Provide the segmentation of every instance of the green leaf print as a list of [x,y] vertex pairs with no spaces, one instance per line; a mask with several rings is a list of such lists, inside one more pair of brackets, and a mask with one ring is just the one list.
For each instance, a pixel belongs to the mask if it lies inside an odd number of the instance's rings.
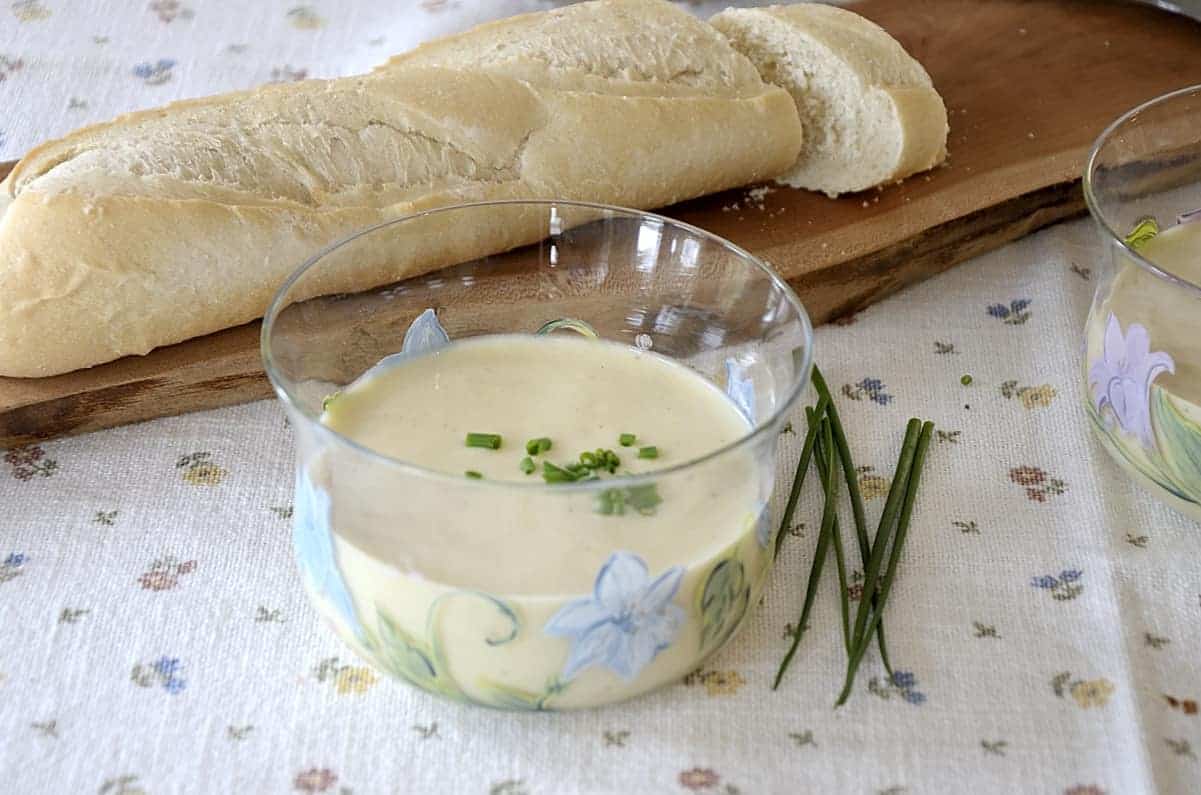
[[738,558],[730,557],[718,563],[713,569],[706,580],[700,596],[699,607],[703,617],[702,631],[700,646],[702,650],[710,650],[719,646],[727,640],[747,609],[750,595],[750,587],[746,580],[744,565]]

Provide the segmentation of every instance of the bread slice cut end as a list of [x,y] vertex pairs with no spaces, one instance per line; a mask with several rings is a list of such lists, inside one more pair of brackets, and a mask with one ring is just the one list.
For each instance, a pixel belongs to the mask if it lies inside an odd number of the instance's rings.
[[924,69],[878,26],[846,10],[800,5],[762,9],[732,9],[715,16],[710,22],[756,66],[764,80],[786,89],[794,100],[804,133],[803,147],[794,166],[777,180],[794,187],[819,191],[834,196],[892,182],[939,164],[946,156],[947,117],[945,107]]

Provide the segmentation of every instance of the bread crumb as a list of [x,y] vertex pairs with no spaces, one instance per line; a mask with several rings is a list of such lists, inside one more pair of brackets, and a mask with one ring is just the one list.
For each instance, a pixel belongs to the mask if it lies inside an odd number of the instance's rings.
[[862,206],[865,208],[869,207],[869,203],[866,199],[862,202]]
[[1107,47],[1111,47],[1111,43],[1109,39],[1105,40],[1104,39],[1103,46]]
[[776,189],[769,185],[761,185],[747,190],[744,201],[744,206],[748,208],[752,206],[761,211],[766,210],[765,200],[766,196],[776,191]]
[[1027,138],[1031,139],[1035,139],[1036,135],[1033,131],[1027,133]]
[[1027,34],[1027,29],[1021,26],[1018,30],[1018,34],[1023,36]]

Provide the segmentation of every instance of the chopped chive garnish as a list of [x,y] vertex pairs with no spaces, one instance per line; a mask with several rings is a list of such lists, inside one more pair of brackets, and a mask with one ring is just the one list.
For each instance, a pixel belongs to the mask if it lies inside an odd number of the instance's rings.
[[500,449],[502,442],[502,437],[498,434],[469,432],[466,435],[465,443],[467,447],[488,449],[495,450]]
[[630,487],[625,490],[625,502],[642,515],[652,515],[657,507],[662,502],[662,498],[658,495],[657,486],[653,483]]
[[1124,238],[1124,242],[1132,249],[1137,250],[1143,245],[1158,234],[1160,230],[1156,219],[1150,216],[1146,216],[1137,220],[1136,224],[1129,234]]
[[483,475],[479,472],[474,470],[468,470],[463,473],[467,478],[476,480],[483,479]]
[[338,391],[324,397],[322,404],[322,411],[326,411],[331,403],[342,393]]
[[654,446],[647,446],[639,449],[638,454],[638,458],[643,459],[657,459],[659,455],[658,447]]
[[536,470],[536,466],[531,458],[527,456],[522,459],[520,463],[520,468],[523,473],[527,475],[531,474]]
[[597,512],[603,515],[624,515],[625,511],[625,495],[622,489],[613,488],[604,490],[597,495]]
[[624,447],[631,447],[636,441],[636,434],[622,433],[619,437],[619,444]]
[[527,440],[525,447],[528,454],[532,456],[547,452],[552,448],[552,440],[546,437],[541,437]]
[[549,461],[543,461],[543,478],[548,483],[561,483],[574,482],[580,479],[582,474],[571,470],[570,467],[566,468],[560,467]]
[[597,457],[595,454],[588,452],[584,452],[579,455],[579,460],[581,464],[589,468],[595,468],[599,465]]
[[625,515],[627,506],[641,515],[648,516],[654,514],[657,507],[662,501],[655,484],[651,483],[627,488],[613,488],[604,490],[597,495],[596,504],[596,511],[603,515]]

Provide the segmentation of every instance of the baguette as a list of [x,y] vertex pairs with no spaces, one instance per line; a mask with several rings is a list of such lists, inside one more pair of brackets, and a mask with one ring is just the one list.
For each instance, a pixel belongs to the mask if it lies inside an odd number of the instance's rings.
[[[604,0],[516,18],[423,49],[367,76],[279,85],[173,104],[89,127],[31,151],[0,186],[0,376],[53,376],[247,322],[261,316],[276,289],[308,256],[358,228],[425,209],[469,201],[541,197],[584,200],[649,208],[775,176],[796,161],[802,133],[790,95],[762,81],[753,66],[710,27],[661,0]],[[433,229],[413,244],[381,247],[367,263],[335,268],[316,293],[364,289],[538,239],[535,225],[497,222],[471,230]],[[521,40],[521,58],[451,58],[446,54],[466,42],[501,53]],[[566,47],[560,35],[576,30]]]
[[831,197],[895,181],[937,165],[946,158],[947,112],[925,69],[879,26],[845,9],[818,4],[804,3],[758,9],[729,9],[715,16],[710,23],[756,65],[763,79],[787,89],[794,98],[806,136],[796,164],[778,180],[793,187],[822,191]]

